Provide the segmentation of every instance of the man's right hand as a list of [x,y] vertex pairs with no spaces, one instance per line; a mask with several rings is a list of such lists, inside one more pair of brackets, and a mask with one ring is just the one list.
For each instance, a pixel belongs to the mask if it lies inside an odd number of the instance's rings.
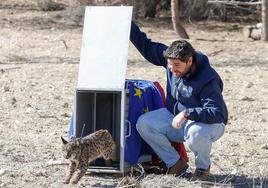
[[177,129],[178,129],[182,128],[182,124],[187,120],[185,117],[185,111],[183,111],[181,112],[174,117],[172,122],[172,126]]

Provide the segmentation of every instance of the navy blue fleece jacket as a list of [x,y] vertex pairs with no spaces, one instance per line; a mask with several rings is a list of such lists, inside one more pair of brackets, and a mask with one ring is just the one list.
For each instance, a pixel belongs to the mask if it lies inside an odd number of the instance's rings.
[[167,61],[164,57],[163,52],[169,47],[161,43],[153,42],[147,38],[146,34],[140,30],[136,24],[132,22],[130,40],[147,61],[155,65],[162,66],[166,69],[167,74],[166,101],[166,106],[169,111],[175,115],[187,108],[190,112],[188,119],[195,121],[209,124],[218,123],[222,123],[226,124],[228,119],[228,111],[222,96],[223,84],[221,78],[217,73],[210,65],[207,56],[199,52],[196,52],[193,58],[196,67],[194,72],[192,72],[184,76],[179,78],[173,75],[173,74],[167,65]]

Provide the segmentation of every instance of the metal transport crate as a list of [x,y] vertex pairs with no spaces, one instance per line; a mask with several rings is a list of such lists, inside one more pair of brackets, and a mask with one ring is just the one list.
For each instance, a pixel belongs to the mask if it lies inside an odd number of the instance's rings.
[[[75,124],[75,133],[76,137],[82,137],[101,129],[107,129],[112,135],[116,143],[116,161],[110,166],[106,166],[103,160],[99,159],[89,165],[89,171],[98,172],[124,173],[129,170],[130,165],[124,160],[125,137],[130,133],[125,133],[125,126],[129,126],[127,122],[128,98],[128,92],[125,88],[125,78],[127,63],[129,41],[130,29],[132,14],[132,7],[101,7],[95,6],[93,7],[86,7],[85,17],[81,51],[77,86],[75,95],[74,112],[73,116]],[[146,162],[150,160],[150,156],[142,156],[139,162]]]

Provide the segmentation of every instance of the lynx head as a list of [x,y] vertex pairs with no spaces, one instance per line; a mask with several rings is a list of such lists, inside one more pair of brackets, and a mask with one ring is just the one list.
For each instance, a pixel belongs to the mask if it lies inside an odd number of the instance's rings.
[[61,138],[63,143],[62,148],[63,153],[64,157],[64,158],[69,159],[76,159],[76,156],[79,156],[81,151],[80,148],[81,148],[80,145],[80,140],[74,137],[72,141],[69,142],[67,141],[62,137]]

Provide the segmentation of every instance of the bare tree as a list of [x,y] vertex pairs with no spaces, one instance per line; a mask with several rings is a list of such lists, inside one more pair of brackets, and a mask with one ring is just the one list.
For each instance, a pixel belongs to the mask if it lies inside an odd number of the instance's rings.
[[[148,17],[155,17],[157,5],[160,3],[160,0],[145,0],[145,6],[144,4],[145,8],[144,16],[145,18]],[[135,0],[137,1],[139,0]]]
[[262,6],[262,38],[264,41],[268,41],[268,0],[263,0],[262,3],[263,1]]
[[[145,3],[144,16],[147,17],[154,17],[156,13],[157,7],[158,6],[160,2],[165,3],[169,2],[171,5],[172,21],[174,29],[178,35],[182,38],[187,38],[188,40],[189,36],[183,26],[181,18],[183,17],[186,19],[194,18],[195,19],[202,18],[202,17],[207,11],[207,0],[200,0],[202,1],[194,0],[146,0]],[[140,0],[135,0],[138,1]]]
[[189,37],[181,22],[180,17],[180,2],[182,1],[178,0],[171,0],[171,5],[172,19],[173,27],[177,34],[181,37],[187,39],[189,39]]

